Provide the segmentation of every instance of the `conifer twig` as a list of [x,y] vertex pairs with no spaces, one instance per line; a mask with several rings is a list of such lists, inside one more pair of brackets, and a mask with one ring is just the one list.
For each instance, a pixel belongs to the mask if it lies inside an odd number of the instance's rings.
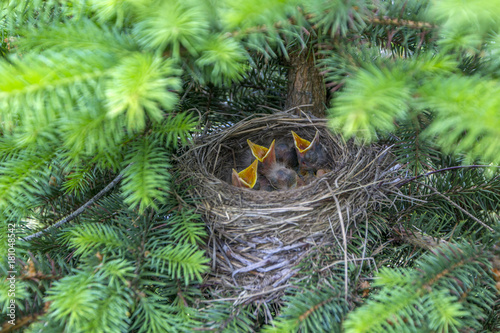
[[[428,22],[409,20],[397,18],[386,16],[377,16],[366,19],[370,23],[385,25],[402,26],[412,29],[434,29],[438,27],[437,25],[434,25]],[[236,30],[227,34],[232,37],[236,37],[240,35],[247,35],[255,33],[265,33],[270,31],[271,29],[264,24],[262,25],[254,26],[246,29],[245,31]],[[277,21],[273,26],[272,30],[278,30],[286,26],[283,21]],[[306,20],[313,21],[316,16],[317,15],[309,13],[304,16]],[[286,21],[287,24],[292,25],[296,24],[296,20],[293,16]],[[319,25],[315,24],[312,27],[313,30],[317,30]]]
[[427,28],[429,29],[436,28],[438,27],[434,25],[427,22],[407,20],[403,19],[393,18],[385,16],[381,17],[374,17],[368,20],[371,23],[389,25],[399,26],[403,26],[414,29],[420,29]]
[[[112,182],[110,183],[103,189],[88,201],[75,211],[66,217],[54,224],[34,234],[24,237],[24,241],[29,241],[36,238],[40,237],[50,230],[58,227],[65,223],[66,223],[74,219],[79,215],[87,208],[98,200],[106,193],[110,191],[117,183],[121,181],[124,172],[122,171],[118,176],[114,178]],[[130,165],[123,169],[126,170]]]
[[448,244],[448,242],[442,239],[436,238],[438,237],[433,237],[419,230],[419,233],[415,232],[407,231],[403,229],[398,230],[397,227],[393,229],[400,238],[406,242],[421,248],[429,250],[437,247],[443,244]]
[[43,311],[39,313],[29,314],[23,317],[17,319],[16,323],[13,325],[9,324],[8,321],[5,321],[0,328],[0,332],[8,333],[16,331],[25,326],[27,326],[34,322],[38,317],[43,315],[46,311]]
[[446,196],[438,191],[437,189],[430,185],[423,183],[420,182],[418,183],[430,189],[436,193],[438,195],[443,198],[455,207],[474,220],[492,232],[495,232],[495,230],[482,221],[477,218],[470,213],[468,211],[461,207]]
[[418,175],[411,178],[405,180],[398,184],[397,183],[397,187],[400,187],[408,183],[418,179],[422,177],[425,177],[431,175],[435,173],[443,172],[452,170],[470,168],[486,168],[493,167],[500,168],[500,167],[496,166],[486,165],[468,165],[464,166],[457,166],[449,167],[441,169],[428,172],[424,174]]

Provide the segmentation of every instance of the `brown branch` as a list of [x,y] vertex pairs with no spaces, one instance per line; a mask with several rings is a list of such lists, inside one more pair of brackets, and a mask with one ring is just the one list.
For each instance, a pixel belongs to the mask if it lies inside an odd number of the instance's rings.
[[[390,25],[394,26],[405,27],[412,29],[434,29],[439,26],[426,22],[409,20],[394,18],[387,16],[374,16],[366,19],[367,22],[376,24],[385,25]],[[254,33],[264,33],[270,30],[264,25],[260,25],[258,26],[250,27],[243,31],[239,30],[234,31],[227,34],[229,36],[233,37],[237,37],[240,35],[246,35]],[[278,30],[284,27],[283,21],[279,21],[274,24],[273,30]],[[305,14],[304,17],[308,22],[314,19],[316,15],[312,14]],[[293,17],[292,17],[285,21],[290,25],[296,24],[297,20]],[[313,25],[312,27],[313,31],[318,29],[317,25]]]
[[25,275],[21,275],[20,278],[20,279],[24,281],[31,280],[38,282],[41,280],[58,280],[62,278],[60,276],[52,275],[46,275],[41,272],[37,272],[36,274]]
[[44,312],[40,312],[42,313],[38,313],[25,316],[18,319],[16,319],[16,321],[15,325],[12,325],[7,321],[2,324],[1,329],[0,331],[5,333],[12,332],[13,332],[20,329],[25,326],[29,325],[34,322],[37,318],[38,317],[44,314]]
[[448,242],[444,240],[433,237],[424,233],[414,232],[403,230],[393,229],[400,239],[417,247],[429,250],[444,244],[448,244]]
[[459,166],[449,167],[441,169],[428,172],[405,180],[395,185],[398,187],[398,188],[408,183],[418,179],[422,177],[424,177],[437,173],[442,172],[459,169],[472,168],[488,168],[492,167],[496,168],[500,168],[500,166],[480,165],[469,165],[467,166]]
[[495,230],[482,221],[477,218],[470,213],[468,211],[461,207],[449,198],[443,194],[438,191],[437,189],[430,185],[423,183],[418,183],[434,191],[434,193],[443,198],[447,201],[452,205],[477,222],[492,232],[495,232]]
[[437,28],[437,26],[426,22],[408,20],[393,18],[386,16],[381,17],[374,17],[367,20],[368,22],[378,24],[385,25],[402,26],[407,27],[413,29],[432,29]]
[[74,219],[79,215],[84,212],[84,210],[101,198],[105,194],[111,190],[118,182],[120,182],[123,177],[123,172],[131,165],[129,165],[110,183],[103,189],[87,202],[75,211],[65,218],[50,226],[34,234],[24,237],[24,240],[29,241],[35,238],[41,237],[47,232],[60,226]]
[[314,305],[313,307],[309,308],[306,312],[299,316],[298,320],[301,322],[308,318],[308,317],[318,309],[326,304],[333,301],[335,298],[336,297],[331,297],[319,303]]

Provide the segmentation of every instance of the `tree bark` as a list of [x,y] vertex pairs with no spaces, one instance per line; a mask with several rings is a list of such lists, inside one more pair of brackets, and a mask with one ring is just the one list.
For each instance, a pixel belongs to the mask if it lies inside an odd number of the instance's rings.
[[300,106],[300,110],[310,113],[319,118],[325,118],[326,92],[323,77],[320,73],[319,69],[315,66],[315,61],[313,52],[308,52],[308,48],[303,50],[289,54],[289,59],[288,64],[289,68],[288,77],[288,86],[287,99],[285,105],[286,110]]

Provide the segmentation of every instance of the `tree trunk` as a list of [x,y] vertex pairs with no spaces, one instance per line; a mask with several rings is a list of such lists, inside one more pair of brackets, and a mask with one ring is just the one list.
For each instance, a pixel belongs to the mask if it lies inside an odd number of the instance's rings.
[[294,107],[299,107],[303,111],[308,112],[317,117],[321,118],[325,118],[326,92],[323,77],[315,66],[314,57],[313,52],[308,52],[307,48],[303,50],[289,54],[290,58],[288,62],[289,67],[288,78],[288,87],[287,98],[284,109],[288,110]]

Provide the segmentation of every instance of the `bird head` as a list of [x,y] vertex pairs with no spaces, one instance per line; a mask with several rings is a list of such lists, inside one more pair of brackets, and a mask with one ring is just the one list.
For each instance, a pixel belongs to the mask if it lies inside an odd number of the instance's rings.
[[295,132],[292,131],[297,157],[299,164],[299,168],[301,173],[316,172],[319,168],[325,164],[326,160],[325,154],[319,142],[319,131],[317,131],[314,138],[311,142],[298,136]]
[[279,164],[275,164],[272,168],[267,171],[266,176],[271,186],[275,189],[279,190],[283,190],[293,188],[297,186],[298,177],[295,171],[289,169],[284,166]]
[[273,140],[269,148],[268,148],[255,144],[248,139],[247,138],[247,142],[252,152],[256,159],[262,163],[262,168],[260,171],[265,174],[267,170],[273,167],[276,163],[275,144],[275,140]]
[[250,188],[250,189],[254,187],[257,181],[257,174],[258,160],[256,159],[251,165],[242,171],[238,172],[234,169],[232,171],[232,183],[234,186],[246,188]]
[[288,144],[284,142],[281,142],[276,144],[275,148],[275,152],[277,163],[281,163],[290,168],[295,168],[298,164],[297,155],[294,147],[293,144]]

